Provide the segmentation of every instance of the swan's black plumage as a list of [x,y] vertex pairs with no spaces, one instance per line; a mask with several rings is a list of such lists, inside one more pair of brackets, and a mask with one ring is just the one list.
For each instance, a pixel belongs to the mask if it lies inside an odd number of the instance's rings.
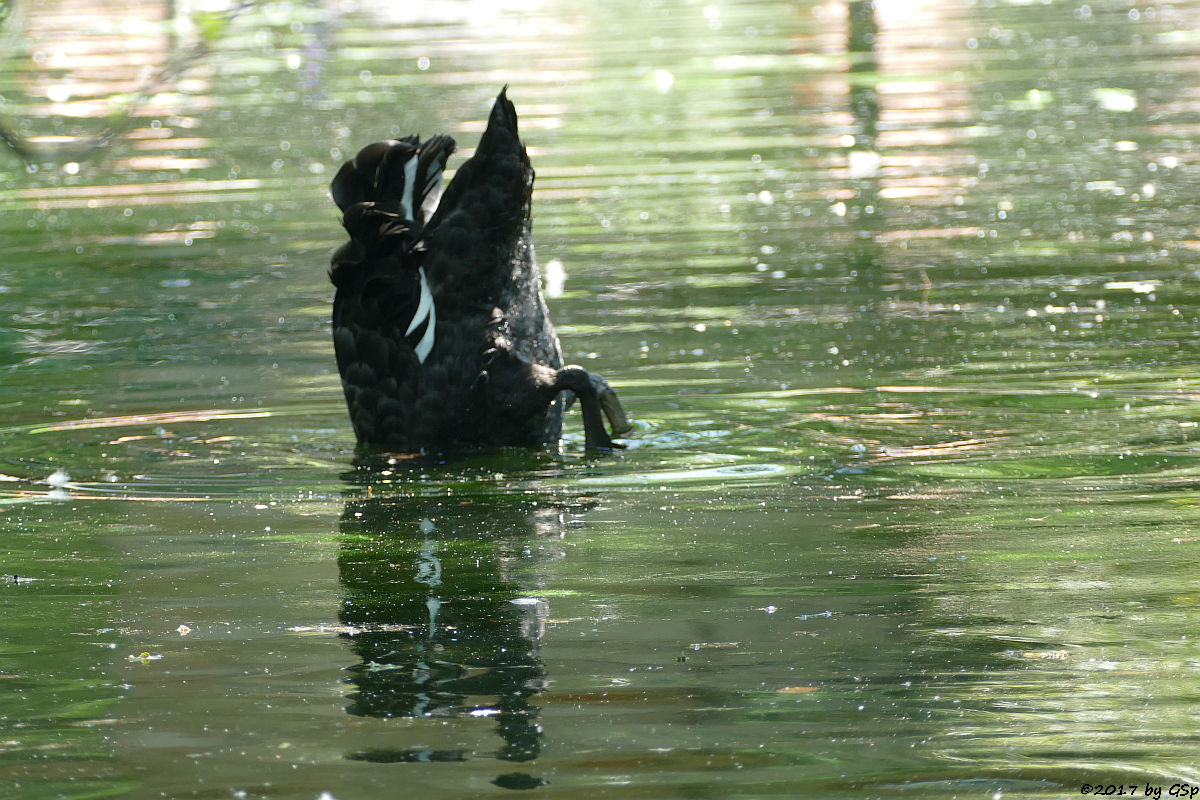
[[330,189],[351,239],[333,255],[330,276],[336,288],[332,327],[335,351],[352,423],[359,442],[414,452],[474,445],[535,445],[559,439],[565,407],[577,396],[582,407],[587,448],[618,448],[604,428],[604,415],[619,435],[630,428],[615,394],[602,379],[577,366],[563,366],[562,351],[543,298],[530,235],[530,202],[534,173],[518,134],[516,109],[501,91],[474,155],[460,167],[439,201],[442,171],[455,147],[454,139],[440,134],[422,142],[415,136],[368,145],[340,169]]

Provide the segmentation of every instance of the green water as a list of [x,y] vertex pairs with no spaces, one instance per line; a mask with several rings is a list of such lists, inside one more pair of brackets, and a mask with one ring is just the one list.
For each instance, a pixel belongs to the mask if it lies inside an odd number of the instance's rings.
[[[1196,786],[1200,661],[1198,333],[1200,329],[1198,4],[942,3],[592,3],[260,4],[171,24],[168,3],[9,5],[0,78],[0,122],[17,148],[0,152],[0,553],[0,794],[7,798],[479,798],[529,790],[544,798],[1080,797],[1082,785]],[[364,143],[387,136],[448,131],[469,151],[500,86],[508,84],[535,167],[534,230],[540,261],[560,260],[569,278],[550,306],[569,358],[608,377],[637,423],[626,452],[590,457],[574,414],[561,449],[359,468],[329,339],[328,255],[344,238],[325,188],[338,165]]]

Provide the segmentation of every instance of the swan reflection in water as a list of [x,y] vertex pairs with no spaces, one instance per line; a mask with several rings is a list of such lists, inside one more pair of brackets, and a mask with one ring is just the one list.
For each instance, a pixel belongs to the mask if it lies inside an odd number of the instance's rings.
[[[499,746],[489,755],[506,762],[531,762],[540,755],[543,737],[536,698],[546,687],[546,670],[538,653],[548,616],[548,604],[536,596],[539,566],[561,557],[565,517],[586,509],[525,494],[489,494],[484,489],[463,497],[376,497],[349,501],[339,522],[342,541],[338,562],[344,600],[339,616],[349,631],[343,634],[358,660],[350,669],[348,714],[377,718],[440,719],[494,717]],[[458,740],[447,746],[413,745],[411,738],[403,745],[384,744],[347,755],[350,759],[378,762],[464,761],[482,753]],[[538,785],[541,781],[522,772],[498,777],[499,784]],[[421,732],[443,740],[454,727]]]

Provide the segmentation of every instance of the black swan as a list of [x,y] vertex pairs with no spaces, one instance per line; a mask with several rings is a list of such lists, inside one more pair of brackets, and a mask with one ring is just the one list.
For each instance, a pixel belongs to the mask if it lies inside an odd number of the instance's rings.
[[579,366],[564,366],[560,344],[543,299],[530,233],[533,169],[518,135],[516,112],[504,88],[496,100],[485,131],[473,156],[461,165],[443,193],[441,176],[456,143],[446,134],[422,141],[416,136],[370,144],[342,166],[330,188],[351,239],[333,254],[330,276],[336,288],[332,322],[335,353],[353,427],[360,443],[413,453],[479,445],[537,445],[559,441],[564,411],[577,397],[582,407],[586,447],[597,451],[624,446],[613,441],[602,422],[605,415],[617,436],[631,428],[617,396],[603,379]]

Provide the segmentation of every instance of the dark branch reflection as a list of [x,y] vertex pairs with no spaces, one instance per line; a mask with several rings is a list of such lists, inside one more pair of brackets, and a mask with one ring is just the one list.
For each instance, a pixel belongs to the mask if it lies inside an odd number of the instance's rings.
[[[867,75],[877,73],[879,68],[876,51],[879,29],[876,19],[874,0],[851,0],[848,9],[848,35],[847,50],[851,55],[850,72]],[[878,135],[880,111],[877,88],[874,82],[853,80],[850,84],[850,104],[852,115],[858,128],[855,137],[855,148],[873,151]]]
[[[541,753],[542,735],[536,696],[545,689],[546,669],[537,653],[549,611],[545,601],[532,595],[529,583],[546,560],[560,557],[564,515],[572,510],[534,495],[481,491],[439,498],[381,497],[349,501],[338,525],[343,539],[338,565],[345,596],[340,618],[353,632],[344,633],[358,660],[349,670],[353,687],[347,712],[359,716],[420,718],[495,717],[499,744],[494,757],[511,762],[530,762]],[[466,750],[382,747],[350,754],[348,758],[379,762],[460,761],[474,755]],[[538,779],[516,773],[497,780],[537,785]]]
[[855,199],[849,204],[848,215],[854,221],[855,237],[848,250],[848,263],[856,279],[855,283],[865,294],[863,309],[874,315],[877,310],[878,291],[883,281],[880,249],[877,236],[886,223],[881,207],[880,176],[880,156],[877,150],[880,115],[880,107],[877,87],[879,65],[876,50],[879,33],[874,0],[853,0],[848,7],[847,49],[850,56],[849,106],[854,122],[853,143],[848,154],[849,172]]

